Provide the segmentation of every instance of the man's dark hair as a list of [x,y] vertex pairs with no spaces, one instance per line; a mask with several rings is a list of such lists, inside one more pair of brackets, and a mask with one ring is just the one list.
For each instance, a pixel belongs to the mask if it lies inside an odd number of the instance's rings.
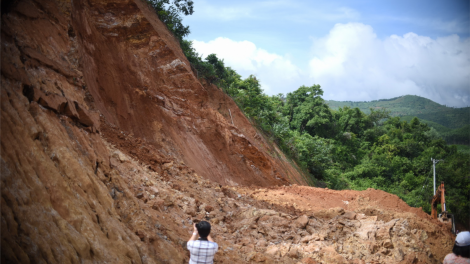
[[205,238],[209,235],[211,230],[211,224],[205,221],[202,221],[198,223],[197,222],[196,226],[198,233],[201,238]]
[[464,258],[470,258],[470,245],[466,246],[458,246],[454,244],[453,250],[452,251],[455,255],[460,256]]

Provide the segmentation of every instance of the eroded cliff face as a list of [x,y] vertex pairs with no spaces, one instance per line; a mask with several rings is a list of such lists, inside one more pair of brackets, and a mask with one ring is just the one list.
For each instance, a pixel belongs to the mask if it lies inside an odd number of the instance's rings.
[[[2,194],[2,260],[16,262],[51,262],[62,263],[86,261],[146,262],[177,261],[186,258],[185,251],[158,236],[143,240],[136,235],[137,230],[156,228],[138,203],[133,185],[123,184],[121,174],[110,163],[111,154],[106,144],[113,145],[131,157],[140,161],[139,165],[169,179],[174,176],[166,169],[174,163],[192,175],[198,174],[216,183],[226,185],[253,185],[265,186],[286,184],[290,182],[305,183],[300,174],[282,158],[275,159],[268,153],[279,153],[260,137],[230,99],[213,86],[203,87],[194,75],[178,44],[152,10],[142,1],[83,1],[21,0],[2,5],[2,89],[1,144]],[[116,212],[116,200],[123,193],[124,200]],[[233,113],[234,124],[228,123],[227,109]]]
[[[281,166],[267,154],[269,150],[276,153],[278,151],[268,149],[265,142],[259,137],[255,138],[256,132],[228,97],[224,102],[216,98],[216,102],[231,108],[236,115],[233,126],[221,110],[215,107],[211,101],[215,94],[222,94],[216,87],[203,87],[196,78],[178,44],[151,10],[141,1],[114,2],[104,1],[90,1],[89,5],[74,1],[72,25],[79,42],[80,58],[83,62],[83,71],[84,81],[94,101],[94,106],[102,115],[106,127],[116,128],[115,132],[122,132],[142,140],[149,152],[142,154],[156,157],[153,165],[158,168],[164,158],[157,157],[169,155],[182,160],[197,172],[218,183],[231,185],[235,184],[278,185],[293,181],[304,182],[299,174],[294,170]],[[111,130],[103,128],[107,138],[112,139]]]
[[[105,1],[18,0],[2,4],[1,97],[1,263],[182,263],[189,259],[184,243],[190,236],[192,219],[208,219],[213,223],[215,236],[222,248],[215,259],[221,263],[262,262],[294,263],[301,260],[308,264],[329,254],[342,261],[363,260],[385,261],[391,259],[390,254],[398,254],[394,261],[406,261],[398,249],[406,246],[396,244],[397,250],[374,241],[370,255],[351,255],[334,245],[330,229],[319,243],[319,232],[311,231],[328,223],[322,220],[320,225],[312,220],[312,228],[307,229],[307,224],[284,231],[284,221],[315,219],[311,209],[260,198],[255,188],[237,189],[246,186],[267,187],[307,183],[279,150],[261,137],[232,101],[215,86],[201,84],[196,78],[176,41],[148,6],[141,0]],[[414,254],[410,259],[435,262],[441,257],[424,241],[404,253]],[[275,227],[283,235],[276,235],[256,226],[272,219],[278,222],[267,226]],[[427,232],[440,232],[437,225],[428,219]],[[436,241],[449,244],[451,236],[445,232]],[[281,241],[289,243],[289,250],[272,247]],[[304,253],[310,242],[316,245],[313,252]],[[419,230],[425,230],[420,225],[405,228]],[[241,220],[252,214],[248,225]],[[368,236],[361,239],[376,241],[374,236]],[[342,220],[331,216],[332,224]]]

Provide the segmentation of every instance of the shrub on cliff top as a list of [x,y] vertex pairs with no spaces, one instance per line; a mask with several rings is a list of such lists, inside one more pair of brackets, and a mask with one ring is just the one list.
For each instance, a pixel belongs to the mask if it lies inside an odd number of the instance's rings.
[[180,14],[186,15],[190,15],[194,13],[193,5],[193,1],[189,0],[174,0],[171,5],[169,0],[147,0],[147,3],[151,5],[155,10],[160,20],[167,25],[168,28],[181,43],[183,41],[183,37],[187,36],[190,33],[189,26],[184,26],[182,23],[182,19]]

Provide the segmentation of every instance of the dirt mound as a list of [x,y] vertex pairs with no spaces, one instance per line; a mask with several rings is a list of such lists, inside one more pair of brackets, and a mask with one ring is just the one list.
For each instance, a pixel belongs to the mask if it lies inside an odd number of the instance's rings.
[[[361,244],[374,241],[376,249],[370,250],[371,256],[370,261],[374,260],[373,253],[384,245],[385,241],[384,237],[379,236],[377,232],[383,232],[381,225],[389,225],[390,236],[384,236],[392,241],[394,245],[401,239],[405,239],[401,246],[393,246],[396,252],[384,249],[382,253],[377,260],[386,263],[394,263],[404,259],[400,257],[404,251],[405,255],[416,253],[416,259],[425,263],[436,263],[441,260],[451,251],[453,244],[453,236],[449,227],[438,221],[433,219],[420,208],[414,208],[409,206],[402,200],[396,196],[380,190],[370,189],[363,191],[354,191],[348,190],[340,191],[294,185],[292,186],[275,187],[266,189],[238,188],[239,192],[258,200],[271,204],[273,208],[286,207],[299,214],[304,214],[316,219],[339,219],[343,218],[361,220],[361,227],[365,222],[369,226],[367,231],[356,231],[356,235],[362,233],[362,238],[367,241],[355,241]],[[400,223],[406,225],[407,232],[393,235],[393,227]],[[413,245],[420,245],[420,250],[410,250],[410,240]],[[386,259],[389,255],[394,255],[396,259]],[[323,229],[331,229],[331,225],[326,225]],[[348,240],[347,235],[343,235],[341,239]],[[348,247],[358,247],[352,244]],[[346,225],[340,221],[340,225]],[[334,223],[330,220],[329,224]]]
[[[185,254],[180,257],[188,261],[188,254],[183,248],[192,231],[191,223],[195,220],[206,220],[212,223],[212,234],[220,249],[215,258],[216,263],[441,263],[446,253],[451,251],[453,244],[453,236],[443,227],[428,217],[415,214],[414,209],[406,206],[401,207],[405,212],[383,207],[379,204],[367,204],[347,209],[335,207],[336,201],[332,200],[330,206],[326,200],[319,206],[298,206],[301,202],[300,197],[307,198],[306,194],[327,193],[332,191],[312,187],[296,186],[261,189],[250,187],[235,187],[221,186],[200,176],[180,162],[166,163],[161,173],[153,171],[147,167],[139,165],[139,161],[124,154],[107,143],[111,157],[110,164],[120,176],[113,182],[111,194],[114,200],[117,213],[126,219],[131,227],[143,242],[155,247],[164,245],[179,248]],[[366,200],[370,197],[384,198],[376,190],[360,192],[344,191],[345,196]],[[137,205],[145,214],[145,218],[136,221],[136,216],[127,215]],[[281,200],[285,196],[296,199],[299,203],[286,203]],[[342,195],[342,191],[334,191],[338,195]]]
[[387,193],[381,190],[369,189],[365,191],[357,191],[349,190],[339,191],[320,188],[292,185],[294,186],[264,189],[260,189],[251,193],[256,198],[268,202],[285,205],[289,204],[303,211],[319,211],[323,209],[338,207],[350,211],[366,210],[368,208],[375,208],[399,214],[406,213],[412,213],[424,219],[431,220],[430,216],[424,212],[421,208],[415,208],[408,206],[405,202],[395,195]]
[[2,6],[1,107],[1,260],[5,263],[180,263],[189,261],[184,242],[190,237],[192,220],[207,219],[213,223],[213,235],[221,247],[215,259],[220,263],[262,262],[269,263],[359,263],[370,262],[391,263],[403,261],[437,263],[452,244],[452,237],[418,210],[407,207],[395,197],[379,191],[338,192],[298,186],[280,187],[291,183],[306,184],[305,180],[278,149],[263,138],[251,125],[232,100],[213,85],[201,84],[194,75],[177,42],[144,1],[82,1],[18,0]]

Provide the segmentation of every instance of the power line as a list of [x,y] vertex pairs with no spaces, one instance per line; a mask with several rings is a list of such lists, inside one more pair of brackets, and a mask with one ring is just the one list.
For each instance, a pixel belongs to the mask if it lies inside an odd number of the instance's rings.
[[[424,200],[424,192],[423,192],[425,188],[426,186],[427,188],[427,181],[432,172],[432,169],[430,172],[429,170],[428,177],[426,177],[423,183],[423,188],[422,186],[421,192],[419,196],[421,197],[421,200]],[[415,208],[417,205],[417,203],[415,203]]]

